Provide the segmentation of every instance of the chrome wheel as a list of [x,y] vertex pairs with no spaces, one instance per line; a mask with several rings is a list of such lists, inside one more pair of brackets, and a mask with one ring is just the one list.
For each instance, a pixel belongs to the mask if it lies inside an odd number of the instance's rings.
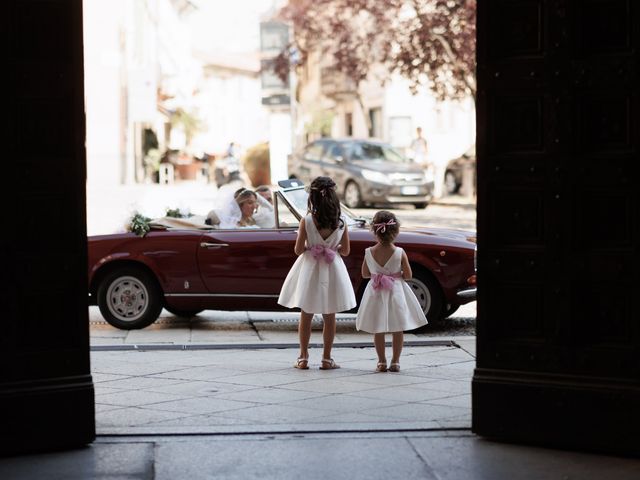
[[149,294],[145,285],[139,279],[129,276],[124,276],[117,279],[109,285],[107,292],[107,306],[112,315],[121,321],[128,322],[137,320],[145,314],[149,304]]
[[426,316],[430,325],[438,324],[443,319],[444,301],[444,296],[439,283],[435,277],[429,272],[420,267],[416,266],[413,278],[406,281],[416,296],[418,302]]
[[128,330],[144,328],[154,322],[158,317],[162,309],[163,303],[162,291],[156,279],[151,273],[140,267],[134,266],[124,266],[105,275],[98,286],[97,291],[97,302],[102,315],[108,323],[117,328]]
[[432,295],[427,285],[417,278],[415,277],[410,280],[407,280],[406,282],[416,296],[419,304],[426,316],[431,308],[432,300]]
[[355,182],[351,181],[346,185],[345,190],[344,196],[345,204],[350,208],[355,208],[360,207],[362,202],[360,190],[358,186]]

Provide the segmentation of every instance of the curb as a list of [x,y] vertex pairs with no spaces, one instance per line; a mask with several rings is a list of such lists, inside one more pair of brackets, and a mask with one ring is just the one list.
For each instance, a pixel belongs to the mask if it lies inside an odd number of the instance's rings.
[[[295,349],[299,348],[299,343],[266,343],[262,344],[158,344],[96,345],[90,347],[90,351],[94,352],[115,351],[185,351],[210,350],[248,350],[271,349]],[[439,339],[435,340],[404,341],[404,347],[437,346],[452,347],[461,348],[452,340],[446,340]],[[373,342],[345,342],[343,343],[334,343],[333,348],[374,348]],[[308,348],[323,348],[322,343],[310,343]],[[386,342],[388,347],[392,346],[391,342]]]

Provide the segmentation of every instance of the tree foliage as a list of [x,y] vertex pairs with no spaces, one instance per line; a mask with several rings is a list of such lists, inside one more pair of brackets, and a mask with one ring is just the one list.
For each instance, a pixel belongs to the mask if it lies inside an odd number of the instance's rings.
[[389,73],[399,73],[409,80],[413,91],[421,85],[427,85],[439,99],[460,99],[475,94],[475,50],[476,0],[290,0],[280,13],[281,18],[293,24],[294,38],[293,45],[281,53],[275,61],[276,72],[284,78],[288,73],[294,51],[298,65],[304,65],[313,51],[322,53],[324,62],[358,84],[380,65]]
[[179,107],[176,111],[171,114],[170,120],[172,127],[178,127],[182,128],[185,134],[187,146],[189,145],[196,134],[202,130],[203,124],[201,120],[193,112],[189,112]]

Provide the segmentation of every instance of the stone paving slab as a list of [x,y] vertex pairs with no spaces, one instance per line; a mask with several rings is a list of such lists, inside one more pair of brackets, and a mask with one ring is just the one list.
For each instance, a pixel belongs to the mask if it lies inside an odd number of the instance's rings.
[[99,437],[90,447],[62,452],[28,455],[0,459],[0,478],[15,480],[46,478],[77,480],[106,478],[174,480],[187,478],[193,480],[217,478],[232,480],[272,479],[283,480],[343,480],[401,479],[412,480],[548,480],[569,479],[592,480],[634,480],[640,477],[640,462],[636,459],[492,442],[465,432],[413,432],[311,433],[201,436]]
[[[92,346],[127,345],[184,345],[189,344],[236,345],[258,343],[296,343],[299,313],[293,312],[205,311],[189,319],[179,318],[163,309],[157,322],[143,329],[127,331],[114,328],[105,322],[96,306],[89,307],[90,341]],[[475,333],[473,325],[476,314],[476,304],[472,303],[461,307],[452,318],[447,320],[449,327],[439,327],[425,333],[405,335],[405,341],[415,341],[427,338],[454,338],[462,340],[472,338],[464,346],[473,356],[475,352]],[[355,314],[338,314],[336,343],[372,343],[372,335],[355,330]],[[321,316],[316,315],[312,323],[312,343],[320,343],[322,339],[322,325]],[[450,324],[456,325],[460,328],[452,328]]]
[[[343,367],[332,371],[319,371],[320,349],[310,350],[310,370],[299,370],[292,368],[297,352],[297,348],[154,351],[95,351],[91,353],[92,370],[95,379],[97,431],[101,434],[205,433],[378,430],[438,428],[445,422],[449,428],[470,428],[470,383],[475,359],[467,352],[454,346],[404,347],[401,373],[375,373],[376,355],[371,345],[354,348],[335,348],[334,357]],[[456,365],[456,376],[451,380],[438,371]]]

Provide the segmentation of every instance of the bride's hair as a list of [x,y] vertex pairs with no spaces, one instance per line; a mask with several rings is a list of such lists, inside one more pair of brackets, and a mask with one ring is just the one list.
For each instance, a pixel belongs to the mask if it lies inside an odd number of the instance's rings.
[[308,210],[312,215],[316,222],[318,228],[335,229],[342,226],[343,222],[340,217],[341,213],[340,203],[335,189],[336,185],[334,181],[328,177],[321,176],[314,179],[308,189],[309,193],[308,202]]
[[243,188],[237,190],[234,194],[234,198],[239,205],[241,205],[250,199],[257,200],[257,194],[251,190],[247,189],[243,187]]

